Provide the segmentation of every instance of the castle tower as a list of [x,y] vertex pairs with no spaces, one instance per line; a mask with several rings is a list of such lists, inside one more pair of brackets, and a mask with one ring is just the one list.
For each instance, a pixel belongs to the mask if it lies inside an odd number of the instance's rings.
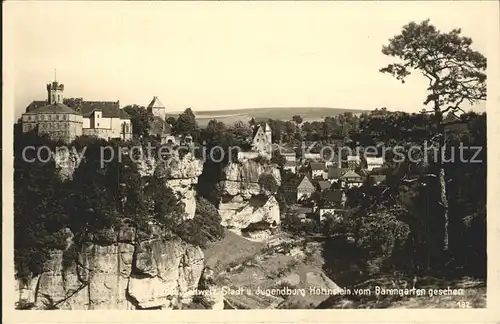
[[48,99],[48,103],[51,104],[62,104],[64,99],[63,96],[64,86],[63,84],[59,84],[56,80],[51,83],[47,84]]
[[166,114],[166,110],[165,107],[158,98],[157,96],[154,96],[153,99],[147,108],[148,112],[152,113],[154,117],[155,116],[160,117],[160,118],[165,119]]

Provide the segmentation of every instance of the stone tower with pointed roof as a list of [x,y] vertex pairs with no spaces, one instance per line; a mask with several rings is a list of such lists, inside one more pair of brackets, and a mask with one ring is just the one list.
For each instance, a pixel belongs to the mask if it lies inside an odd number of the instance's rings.
[[153,115],[154,116],[162,118],[160,119],[165,119],[166,113],[166,109],[162,102],[161,102],[157,96],[154,96],[153,99],[147,108],[148,112],[152,113]]

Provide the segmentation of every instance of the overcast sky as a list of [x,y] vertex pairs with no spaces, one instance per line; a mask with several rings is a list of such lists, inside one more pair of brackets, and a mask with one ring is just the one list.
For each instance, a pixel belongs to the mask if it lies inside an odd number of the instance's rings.
[[474,47],[488,57],[488,42],[492,39],[489,31],[498,15],[496,2],[481,1],[413,2],[394,1],[378,2],[108,2],[90,1],[78,2],[19,1],[5,3],[10,24],[3,28],[13,34],[10,47],[15,62],[10,62],[15,82],[15,116],[20,115],[32,100],[46,99],[45,84],[53,80],[57,68],[57,80],[65,84],[65,97],[82,97],[86,100],[120,100],[121,107],[128,104],[147,105],[156,94],[171,112],[190,107],[197,110],[229,109],[259,107],[327,107],[369,109],[386,106],[389,110],[419,111],[426,93],[426,80],[415,74],[405,85],[377,71],[391,60],[381,53],[381,47],[407,23],[428,18],[441,30],[448,31],[455,27],[461,27],[464,35],[472,37]]

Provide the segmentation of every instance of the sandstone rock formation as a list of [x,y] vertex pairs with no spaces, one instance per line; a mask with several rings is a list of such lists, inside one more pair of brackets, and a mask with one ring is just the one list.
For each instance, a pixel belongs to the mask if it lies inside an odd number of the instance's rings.
[[120,233],[114,243],[105,246],[91,242],[79,248],[73,245],[64,251],[53,251],[45,272],[27,282],[18,282],[19,303],[26,305],[31,304],[36,309],[99,309],[103,310],[116,309],[165,309],[180,308],[191,303],[194,293],[198,286],[204,266],[204,255],[200,248],[178,240],[170,241],[155,238],[139,242],[130,242],[130,231]]
[[[258,230],[258,232],[266,231],[270,228],[280,223],[280,215],[279,206],[274,196],[266,192],[259,185],[258,181],[260,176],[265,173],[273,175],[278,185],[282,184],[279,171],[274,165],[260,163],[254,160],[245,160],[239,163],[230,163],[224,170],[225,175],[222,199],[219,205],[219,212],[222,218],[222,225],[239,234],[251,225],[256,223],[263,224],[268,224],[268,226],[261,226]],[[266,235],[258,234],[254,234],[249,235],[255,239],[265,240]]]
[[72,178],[74,172],[78,166],[80,162],[82,157],[79,152],[78,153],[74,147],[72,150],[65,150],[59,149],[54,152],[54,160],[57,169],[58,167],[60,177],[64,180]]
[[[198,180],[198,176],[202,173],[203,167],[201,160],[194,158],[190,152],[181,157],[177,154],[173,154],[171,158],[160,161],[148,155],[143,152],[140,159],[136,161],[138,168],[138,172],[143,176],[152,176],[155,174],[165,179],[166,184],[176,193],[185,206],[186,219],[190,219],[194,218],[196,208],[195,191],[195,186]],[[54,153],[54,157],[56,165],[62,178],[67,179],[71,179],[73,174],[79,163],[80,156],[81,152],[77,152],[74,150],[62,150]]]
[[198,289],[204,293],[200,294],[198,300],[206,309],[220,310],[224,310],[224,295],[222,289],[215,284],[214,279],[215,275],[213,270],[209,267],[205,267],[199,282]]
[[181,158],[175,156],[167,161],[159,161],[153,165],[155,165],[154,173],[158,176],[164,178],[168,187],[170,187],[178,196],[185,206],[186,219],[190,219],[194,218],[196,209],[195,188],[198,181],[198,176],[203,172],[203,165],[201,160],[195,158],[189,153]]

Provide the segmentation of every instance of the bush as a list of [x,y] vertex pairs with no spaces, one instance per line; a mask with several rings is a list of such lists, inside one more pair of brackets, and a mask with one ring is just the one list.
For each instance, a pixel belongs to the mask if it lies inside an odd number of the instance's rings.
[[194,245],[206,248],[212,243],[223,239],[225,234],[223,226],[221,224],[221,218],[216,208],[209,202],[205,198],[197,197],[197,204],[195,217],[180,224],[177,227],[175,231],[178,236],[183,240]]
[[259,186],[263,189],[273,194],[277,192],[278,188],[278,185],[276,180],[272,174],[264,173],[259,176],[258,181]]

